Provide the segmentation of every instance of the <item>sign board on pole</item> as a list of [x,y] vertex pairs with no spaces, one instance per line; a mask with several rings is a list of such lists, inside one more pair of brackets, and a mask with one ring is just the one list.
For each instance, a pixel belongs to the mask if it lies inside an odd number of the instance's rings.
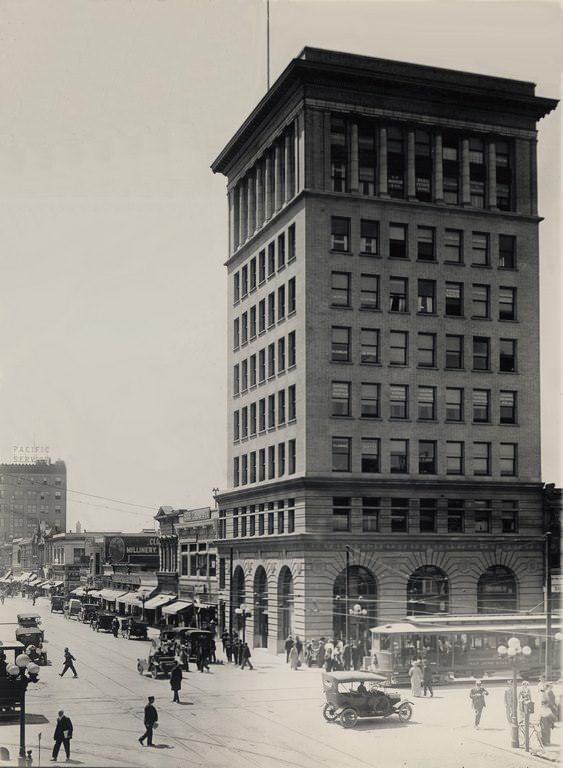
[[552,574],[551,579],[552,593],[559,593],[563,592],[563,574]]

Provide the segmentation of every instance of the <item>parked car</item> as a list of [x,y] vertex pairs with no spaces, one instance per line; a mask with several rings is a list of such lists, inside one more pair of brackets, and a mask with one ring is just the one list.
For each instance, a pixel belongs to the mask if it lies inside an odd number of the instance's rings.
[[84,623],[90,622],[91,618],[98,612],[99,608],[98,604],[92,603],[83,603],[80,610],[79,615],[79,619]]
[[17,614],[17,621],[19,626],[26,627],[38,627],[41,623],[41,617],[38,613],[34,612],[25,612]]
[[148,623],[133,617],[127,617],[121,620],[120,632],[121,636],[130,639],[133,637],[148,640]]
[[92,628],[99,632],[99,631],[103,631],[112,632],[112,623],[116,615],[117,614],[109,612],[103,611],[97,612],[97,614],[94,622]]
[[52,595],[51,598],[51,612],[59,612],[64,613],[64,607],[65,603],[64,596],[60,595]]
[[72,598],[65,604],[65,608],[64,612],[65,618],[70,619],[74,618],[78,620],[81,611],[82,605],[81,601],[76,598]]
[[39,627],[27,626],[18,626],[15,632],[15,637],[17,641],[21,643],[26,647],[30,645],[38,646],[42,644],[44,640],[44,632]]

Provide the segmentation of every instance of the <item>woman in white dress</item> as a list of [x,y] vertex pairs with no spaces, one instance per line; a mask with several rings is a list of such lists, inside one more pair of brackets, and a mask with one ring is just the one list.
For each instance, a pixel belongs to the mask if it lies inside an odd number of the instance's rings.
[[423,676],[422,669],[419,660],[414,660],[411,667],[409,671],[409,675],[411,679],[411,692],[414,697],[421,697],[421,687]]

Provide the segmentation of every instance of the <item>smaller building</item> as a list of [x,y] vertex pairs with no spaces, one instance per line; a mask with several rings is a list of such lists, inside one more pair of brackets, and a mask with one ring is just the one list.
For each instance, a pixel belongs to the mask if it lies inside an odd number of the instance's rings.
[[195,626],[206,628],[217,625],[218,613],[217,541],[218,510],[208,507],[182,511],[176,526],[180,559],[179,566],[179,599],[193,604],[191,623]]

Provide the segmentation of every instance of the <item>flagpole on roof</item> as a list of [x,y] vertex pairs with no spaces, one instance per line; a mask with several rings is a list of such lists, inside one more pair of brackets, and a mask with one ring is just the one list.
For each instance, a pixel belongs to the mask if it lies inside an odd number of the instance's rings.
[[270,0],[266,0],[267,6],[267,91],[270,87]]

